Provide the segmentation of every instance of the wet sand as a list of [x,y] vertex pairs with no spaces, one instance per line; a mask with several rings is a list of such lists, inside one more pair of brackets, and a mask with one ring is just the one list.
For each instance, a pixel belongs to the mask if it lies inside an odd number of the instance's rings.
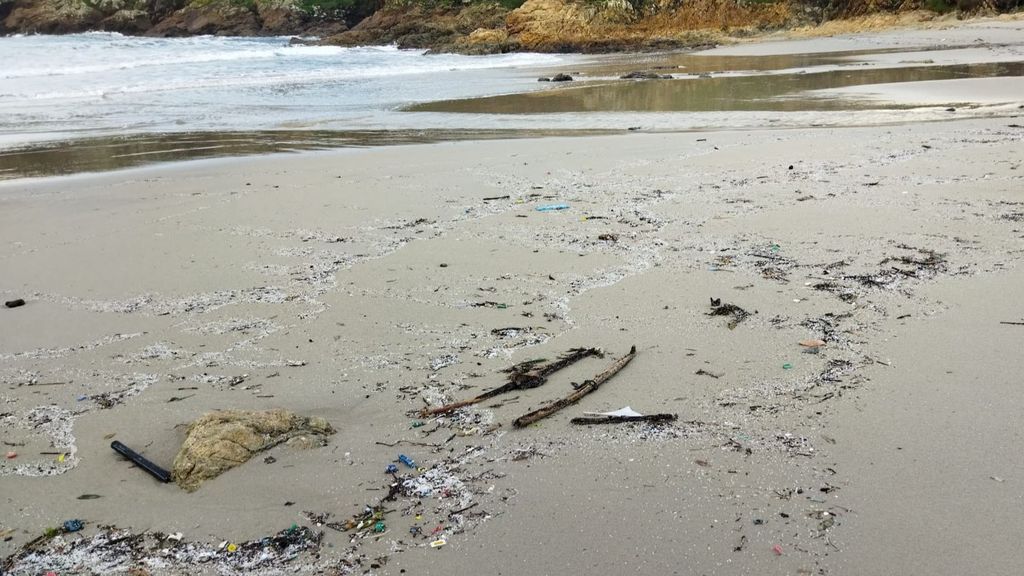
[[[0,530],[12,529],[0,550],[17,574],[141,571],[145,573],[610,574],[1014,574],[1022,559],[1013,536],[1020,531],[1020,391],[1024,230],[1022,121],[1007,111],[1004,116],[889,125],[442,143],[185,164],[0,185],[3,299],[25,298],[26,306],[0,310],[0,380],[4,394],[0,437],[17,457],[0,462]],[[325,418],[339,430],[326,447],[273,449],[190,493],[156,482],[109,450],[114,438],[169,466],[185,435],[181,425],[214,408],[280,408]],[[539,386],[434,419],[420,418],[418,409],[476,395],[503,382],[501,370],[526,359],[551,358],[577,346],[602,347],[608,356],[578,363]],[[383,471],[403,452],[424,471],[399,466],[400,479],[432,490],[386,503],[384,535],[329,529],[382,499],[391,480]],[[600,372],[635,344],[638,358],[596,392],[536,426],[515,430],[510,422]],[[674,424],[573,425],[570,417],[625,407],[680,415]],[[293,527],[325,532],[316,549],[264,558],[259,539]],[[17,553],[25,543],[72,517],[86,522],[84,531],[60,536],[30,554]],[[713,316],[712,298],[741,307],[749,317]],[[112,544],[105,525],[149,535]],[[816,354],[797,343],[809,338],[826,341]],[[232,554],[220,543],[253,543]],[[563,202],[567,211],[537,211]],[[181,543],[160,536],[181,531]]]

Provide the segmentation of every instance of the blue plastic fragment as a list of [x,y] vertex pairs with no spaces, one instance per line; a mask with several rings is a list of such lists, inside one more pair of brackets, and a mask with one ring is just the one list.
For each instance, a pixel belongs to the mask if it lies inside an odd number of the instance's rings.
[[402,453],[398,458],[400,462],[411,468],[415,468],[415,461]]
[[69,533],[78,531],[82,530],[83,526],[83,521],[76,519],[72,519],[64,522],[63,527],[64,531]]
[[398,467],[394,464],[388,464],[385,470],[385,473],[392,474],[397,472],[398,471]]
[[567,204],[552,204],[550,205],[545,205],[536,207],[536,210],[541,212],[554,211],[566,210],[571,207]]

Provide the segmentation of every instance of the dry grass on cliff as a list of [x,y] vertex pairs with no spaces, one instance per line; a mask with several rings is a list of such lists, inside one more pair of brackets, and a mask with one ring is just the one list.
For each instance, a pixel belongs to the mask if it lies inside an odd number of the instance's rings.
[[787,36],[796,37],[817,37],[882,30],[900,27],[920,27],[924,25],[933,25],[945,22],[956,22],[956,17],[951,15],[943,16],[938,15],[934,12],[923,10],[897,13],[877,13],[829,21],[817,25],[797,27],[786,32]]
[[[781,33],[785,37],[802,38],[808,38],[875,31],[898,28],[944,28],[953,26],[962,21],[962,17],[952,13],[943,15],[939,15],[927,10],[915,10],[898,13],[879,13],[855,17],[833,20],[814,26],[804,26],[791,29]],[[1019,20],[1024,19],[1024,12],[1012,14],[1003,14],[997,17],[1001,20]]]
[[641,20],[633,26],[651,33],[676,33],[699,30],[717,30],[725,32],[735,28],[778,28],[790,22],[793,16],[790,5],[785,2],[750,4],[742,4],[729,0],[700,0],[693,2],[689,2],[677,9],[652,15]]
[[534,1],[509,15],[507,28],[524,49],[546,51],[567,47],[574,50],[595,51],[623,49],[666,48],[677,46],[716,43],[725,35],[736,30],[757,31],[780,28],[791,22],[792,12],[787,2],[741,4],[731,0],[694,0],[674,8],[667,8],[639,18],[625,18],[619,11],[603,10],[584,4]]

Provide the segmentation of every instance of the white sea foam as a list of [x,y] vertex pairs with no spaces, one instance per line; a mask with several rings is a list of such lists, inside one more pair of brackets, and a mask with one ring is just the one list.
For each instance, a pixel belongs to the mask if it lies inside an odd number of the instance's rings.
[[0,133],[24,135],[25,142],[42,133],[91,132],[108,133],[136,126],[154,130],[250,130],[343,121],[348,117],[389,110],[424,99],[467,97],[536,88],[533,77],[520,69],[561,65],[577,60],[575,56],[536,54],[477,56],[427,54],[421,50],[401,50],[393,46],[353,47],[290,45],[288,38],[229,38],[208,36],[184,38],[142,38],[97,32],[62,36],[13,36],[0,39]]

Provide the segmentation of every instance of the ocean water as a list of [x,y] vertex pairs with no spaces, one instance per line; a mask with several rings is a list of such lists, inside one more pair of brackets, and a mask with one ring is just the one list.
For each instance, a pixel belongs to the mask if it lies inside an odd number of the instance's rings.
[[60,36],[17,36],[0,38],[0,148],[43,140],[164,132],[239,132],[263,130],[354,130],[414,126],[409,121],[396,119],[399,108],[416,102],[499,94],[537,89],[537,68],[569,66],[580,57],[565,55],[517,54],[485,56],[437,55],[391,47],[364,47],[290,46],[288,38],[242,38],[200,37],[167,39],[128,37],[113,33],[90,33]]
[[[946,119],[946,106],[910,106],[828,95],[830,89],[869,84],[1024,75],[1024,63],[1018,61],[953,65],[895,63],[866,65],[857,58],[899,50],[753,56],[716,56],[697,53],[631,54],[596,56],[543,54],[465,56],[383,47],[289,46],[289,38],[138,38],[108,32],[70,35],[0,37],[0,180],[117,169],[159,162],[357,146],[561,134],[858,125]],[[673,80],[633,81],[619,78],[628,71],[650,69],[672,72]],[[570,71],[581,82],[539,83],[536,77]],[[1006,114],[982,107],[957,114]]]

